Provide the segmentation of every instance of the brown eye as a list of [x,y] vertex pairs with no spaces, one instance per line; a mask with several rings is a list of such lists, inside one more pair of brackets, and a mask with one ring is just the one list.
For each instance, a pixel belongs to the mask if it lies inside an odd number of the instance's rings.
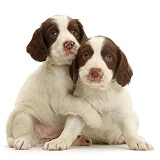
[[54,30],[50,33],[50,37],[55,38],[57,36],[57,32]]
[[113,59],[111,54],[107,54],[107,57],[106,55],[105,59],[107,62],[111,62]]
[[72,30],[72,34],[75,35],[79,34],[78,33],[76,29],[74,27]]
[[86,52],[84,52],[83,55],[83,59],[88,59],[89,58],[89,54]]

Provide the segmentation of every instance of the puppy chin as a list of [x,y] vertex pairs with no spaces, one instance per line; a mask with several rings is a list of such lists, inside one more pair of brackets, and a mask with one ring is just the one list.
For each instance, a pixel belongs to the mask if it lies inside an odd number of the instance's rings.
[[79,80],[82,84],[83,82],[83,85],[87,86],[89,88],[102,90],[106,90],[108,85],[109,85],[110,82],[106,80],[104,81],[100,81],[102,82],[88,80],[88,79],[83,77],[82,79],[80,76]]
[[71,65],[71,64],[77,53],[76,51],[75,53],[65,54],[66,53],[56,56],[58,55],[51,54],[50,57],[53,61],[53,63],[60,66],[61,65]]

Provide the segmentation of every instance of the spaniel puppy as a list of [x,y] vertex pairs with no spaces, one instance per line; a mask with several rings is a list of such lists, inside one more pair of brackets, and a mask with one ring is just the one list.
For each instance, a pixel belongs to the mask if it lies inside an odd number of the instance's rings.
[[92,129],[86,126],[82,119],[76,115],[75,117],[71,116],[67,123],[71,123],[73,127],[65,127],[66,133],[57,138],[56,141],[62,144],[62,142],[69,143],[71,144],[70,140],[74,140],[79,133],[80,129],[82,130],[83,134],[91,138],[94,144],[100,143],[115,144],[121,144],[126,142],[131,150],[149,150],[153,149],[152,145],[144,140],[138,133],[138,118],[132,107],[131,97],[125,86],[129,83],[131,78],[133,74],[130,66],[125,55],[115,43],[111,39],[104,37],[98,36],[100,37],[93,37],[84,43],[80,47],[77,55],[72,64],[70,68],[70,74],[73,81],[76,85],[74,95],[89,102],[101,115],[103,124],[101,128],[97,129]]
[[[81,116],[88,126],[93,127],[100,127],[102,124],[101,117],[97,112],[89,103],[84,100],[79,98],[72,95],[74,88],[74,86],[69,75],[69,66],[74,58],[80,45],[83,41],[87,39],[86,35],[83,29],[82,25],[79,20],[70,18],[66,16],[53,16],[42,23],[42,25],[35,31],[31,40],[27,47],[27,51],[31,56],[34,60],[44,62],[35,72],[30,75],[21,89],[16,101],[14,110],[12,112],[9,117],[7,125],[7,133],[8,145],[16,149],[21,150],[29,149],[32,145],[36,145],[43,144],[47,141],[51,140],[59,136],[63,130],[65,125],[67,126],[66,120],[68,114],[73,115],[77,115]],[[56,148],[50,147],[44,147],[44,149],[52,150],[53,149],[57,149],[58,145],[53,143]]]

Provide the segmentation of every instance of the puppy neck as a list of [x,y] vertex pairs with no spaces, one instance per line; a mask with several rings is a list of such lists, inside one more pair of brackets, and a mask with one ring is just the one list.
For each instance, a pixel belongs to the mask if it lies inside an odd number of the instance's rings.
[[69,65],[67,64],[61,64],[61,65],[57,63],[56,64],[56,60],[55,62],[50,56],[48,56],[45,62],[44,62],[46,67],[46,71],[47,70],[51,72],[55,70],[57,67],[57,69],[60,68],[64,68],[65,70],[65,68],[69,69]]
[[114,78],[109,84],[105,85],[103,84],[101,85],[97,84],[99,85],[93,84],[89,84],[85,83],[80,79],[78,79],[76,83],[77,88],[79,88],[84,89],[89,91],[90,90],[94,92],[105,91],[112,90],[110,89],[115,90],[123,88],[121,87]]
[[113,93],[121,92],[121,91],[123,87],[122,87],[114,80],[112,81],[106,86],[101,87],[88,85],[84,83],[79,79],[78,78],[74,92],[74,95],[80,97],[84,99],[87,99],[87,97],[95,97],[97,98],[102,96],[100,95],[105,95],[105,97],[111,97],[109,96],[115,94]]

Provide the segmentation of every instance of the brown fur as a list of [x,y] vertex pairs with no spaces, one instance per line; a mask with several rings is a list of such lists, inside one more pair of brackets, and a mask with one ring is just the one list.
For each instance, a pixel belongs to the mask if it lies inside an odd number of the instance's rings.
[[124,53],[120,50],[119,49],[118,56],[118,65],[117,70],[115,74],[115,77],[119,85],[120,84],[122,87],[126,85],[130,82],[130,80],[133,74],[133,72],[130,66]]

